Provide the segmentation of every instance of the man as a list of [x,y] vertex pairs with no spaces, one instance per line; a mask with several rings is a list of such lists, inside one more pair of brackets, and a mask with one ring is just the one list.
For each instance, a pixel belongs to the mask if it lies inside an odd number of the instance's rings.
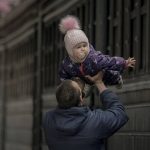
[[49,150],[102,150],[104,146],[104,140],[110,136],[123,126],[128,120],[128,118],[124,110],[124,108],[120,101],[119,97],[114,93],[107,89],[102,80],[102,74],[101,72],[93,77],[88,76],[89,79],[95,84],[98,89],[100,93],[100,98],[102,102],[104,110],[100,109],[96,109],[91,111],[88,107],[83,105],[84,104],[81,87],[77,82],[70,80],[66,80],[61,83],[58,87],[56,91],[56,98],[58,103],[58,107],[54,110],[47,112],[44,118],[43,123],[46,140],[47,144],[48,144]]

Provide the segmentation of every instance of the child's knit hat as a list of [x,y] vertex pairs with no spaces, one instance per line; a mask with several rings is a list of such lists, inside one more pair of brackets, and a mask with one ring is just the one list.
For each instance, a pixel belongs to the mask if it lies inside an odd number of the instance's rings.
[[72,51],[74,46],[78,44],[78,43],[85,42],[88,44],[89,47],[89,42],[87,37],[83,31],[82,31],[80,27],[80,23],[78,19],[79,18],[77,18],[73,16],[69,15],[61,19],[59,26],[60,31],[64,34],[65,34],[64,40],[66,49],[70,57],[73,57],[73,53]]

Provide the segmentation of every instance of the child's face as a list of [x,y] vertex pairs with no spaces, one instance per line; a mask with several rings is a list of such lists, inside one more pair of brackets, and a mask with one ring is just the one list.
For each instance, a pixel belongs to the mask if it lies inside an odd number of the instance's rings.
[[84,61],[88,54],[89,50],[88,44],[84,42],[77,44],[73,49],[73,56],[76,60],[80,62]]

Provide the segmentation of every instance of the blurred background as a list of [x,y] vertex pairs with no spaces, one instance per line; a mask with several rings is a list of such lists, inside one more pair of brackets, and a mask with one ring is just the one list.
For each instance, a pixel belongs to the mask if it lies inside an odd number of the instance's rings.
[[[63,42],[63,35],[59,32],[58,25],[61,18],[68,14],[75,15],[80,18],[83,29],[86,33],[90,41],[96,49],[113,56],[116,55],[126,58],[133,57],[137,60],[135,69],[126,71],[123,76],[124,80],[124,85],[121,90],[111,89],[118,93],[126,107],[130,120],[126,125],[108,140],[106,142],[106,150],[150,150],[150,0],[144,0],[61,0],[0,0],[0,150],[47,150],[42,130],[42,117],[45,111],[56,107],[55,88],[59,82],[58,73],[58,68],[59,64],[66,54]],[[100,105],[97,98],[97,92],[93,91],[88,98],[88,103],[94,107],[98,107]]]

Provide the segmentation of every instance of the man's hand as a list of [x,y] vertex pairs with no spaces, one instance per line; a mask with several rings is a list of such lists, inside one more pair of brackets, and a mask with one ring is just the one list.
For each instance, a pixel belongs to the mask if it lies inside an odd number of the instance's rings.
[[131,67],[132,68],[136,67],[135,66],[136,61],[133,56],[133,58],[130,58],[130,57],[126,60],[126,64],[127,68]]
[[95,84],[104,82],[102,80],[103,76],[103,72],[99,72],[99,73],[92,77],[88,75],[86,76],[85,77],[89,79],[89,80]]
[[103,76],[103,72],[99,72],[99,73],[92,77],[88,75],[89,76],[86,76],[89,80],[95,84],[99,91],[101,93],[107,89],[102,80]]

